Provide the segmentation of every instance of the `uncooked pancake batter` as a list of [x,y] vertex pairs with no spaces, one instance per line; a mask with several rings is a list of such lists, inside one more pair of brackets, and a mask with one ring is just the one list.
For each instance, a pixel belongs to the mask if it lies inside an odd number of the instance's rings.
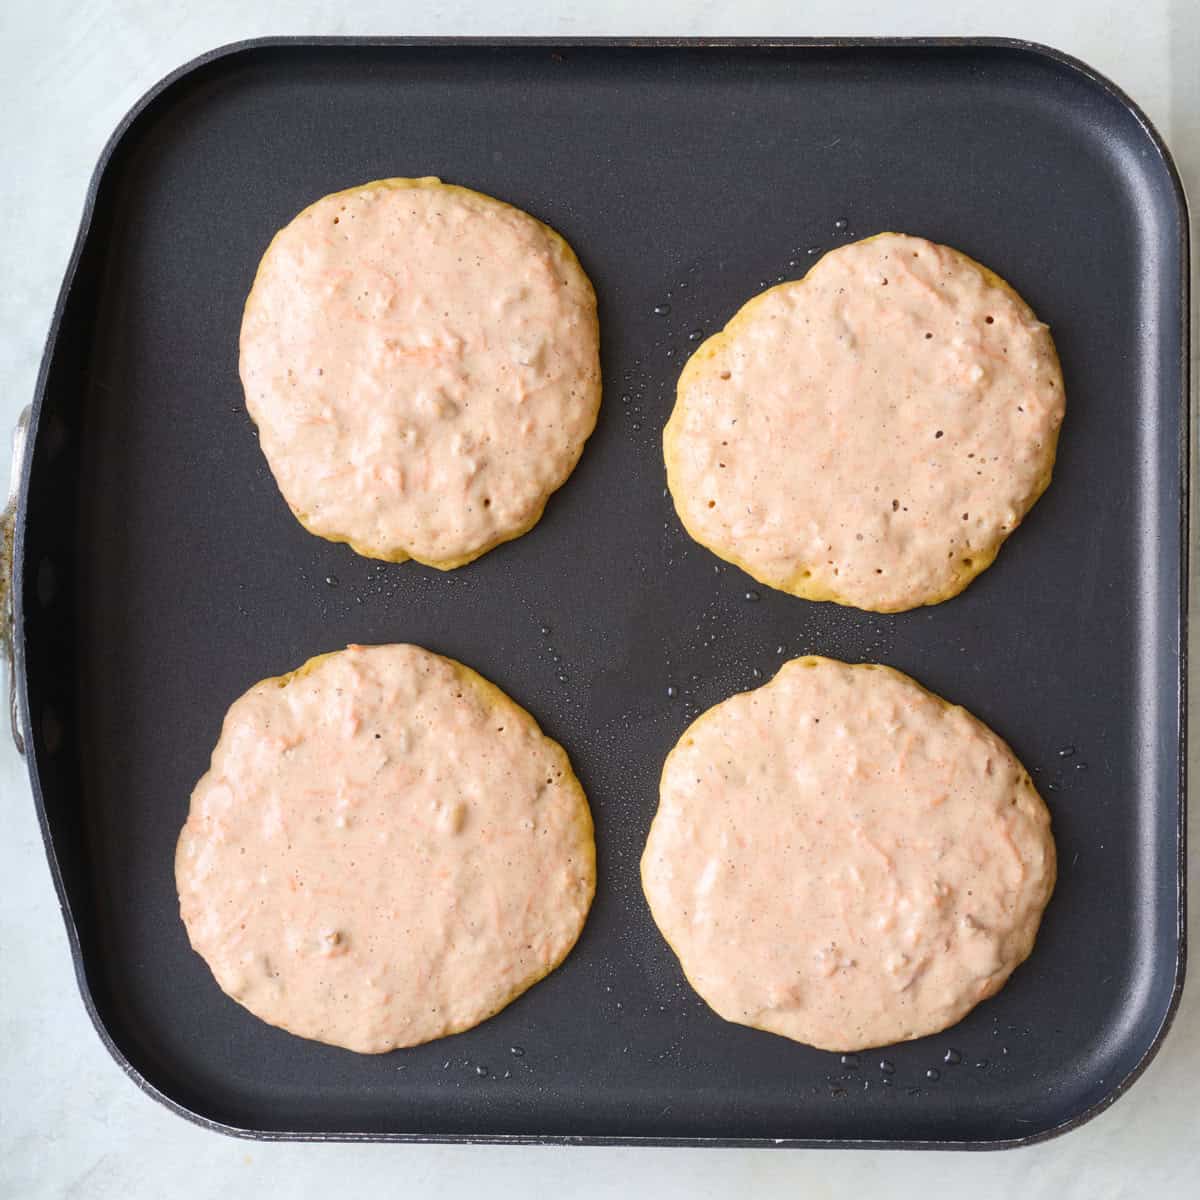
[[562,748],[541,733],[531,716],[472,670],[416,646],[352,647],[312,660],[293,674],[257,684],[231,706],[208,771],[195,788],[175,859],[181,914],[191,940],[224,991],[265,1021],[302,1036],[371,1054],[411,1045],[470,1028],[499,1010],[563,961],[582,928],[594,893],[595,857],[590,809]]
[[600,398],[596,303],[591,285],[566,241],[533,217],[500,201],[432,178],[386,180],[327,196],[303,211],[274,238],[262,261],[242,318],[240,370],[248,411],[258,427],[261,445],[286,502],[308,530],[375,558],[398,561],[411,557],[444,570],[464,564],[535,525],[549,496],[570,474],[596,421]]
[[655,919],[695,989],[720,1016],[829,1050],[848,1052],[915,1038],[945,1029],[998,989],[1031,951],[1042,913],[1055,883],[1055,850],[1046,809],[1023,767],[1003,741],[964,709],[949,705],[897,671],[810,657],[788,662],[770,683],[716,705],[690,726],[665,762],[658,809],[642,860],[643,886]]
[[668,481],[679,516],[694,539],[770,586],[804,597],[890,613],[954,596],[987,566],[1050,481],[1064,405],[1063,381],[1049,331],[1005,282],[964,255],[923,239],[888,233],[837,249],[820,260],[803,280],[779,285],[750,300],[723,330],[698,348],[678,380],[677,404],[663,434]]

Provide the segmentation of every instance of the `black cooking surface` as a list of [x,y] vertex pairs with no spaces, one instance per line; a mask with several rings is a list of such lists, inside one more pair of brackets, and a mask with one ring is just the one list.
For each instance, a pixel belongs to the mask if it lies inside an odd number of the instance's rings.
[[[47,366],[19,566],[29,721],[45,813],[99,1025],[137,1074],[175,1103],[211,1121],[266,1133],[995,1142],[1038,1135],[1105,1100],[1149,1050],[1175,996],[1180,941],[1180,693],[1183,211],[1172,173],[1126,103],[1076,68],[1028,49],[1001,46],[641,47],[314,45],[256,45],[196,67],[154,99],[116,143]],[[468,663],[525,705],[567,749],[592,802],[599,847],[598,897],[578,947],[559,971],[479,1029],[374,1059],[303,1041],[264,1025],[221,994],[178,921],[173,845],[229,704],[252,683],[351,642],[415,641]],[[719,1020],[695,996],[649,917],[637,869],[665,753],[695,713],[770,676],[785,657],[809,653],[891,664],[980,716],[1015,747],[1052,809],[1061,874],[1035,953],[1001,993],[945,1034],[847,1060]],[[801,275],[820,252],[886,229],[956,245],[1006,277],[1054,330],[1069,404],[1054,483],[990,568],[957,600],[889,617],[774,594],[689,541],[666,498],[659,439],[687,353],[766,284]],[[529,210],[569,238],[599,294],[605,397],[598,427],[577,469],[531,533],[452,573],[373,562],[306,534],[281,501],[247,418],[236,373],[240,308],[270,235],[321,194],[379,177],[425,173],[478,189]]]

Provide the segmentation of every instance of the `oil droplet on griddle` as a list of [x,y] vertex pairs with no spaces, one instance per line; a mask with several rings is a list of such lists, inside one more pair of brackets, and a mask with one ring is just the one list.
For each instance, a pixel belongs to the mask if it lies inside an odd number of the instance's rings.
[[655,306],[653,310],[654,314],[660,316],[667,316],[671,311],[671,305],[666,303],[662,303]]

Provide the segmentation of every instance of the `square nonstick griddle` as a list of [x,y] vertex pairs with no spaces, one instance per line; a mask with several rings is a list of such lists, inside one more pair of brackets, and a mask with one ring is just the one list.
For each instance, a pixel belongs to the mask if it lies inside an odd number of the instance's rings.
[[[488,43],[332,40],[245,43],[199,59],[156,88],[118,130],[99,165],[46,352],[18,513],[15,609],[20,708],[34,786],[86,1004],[111,1052],[140,1085],[198,1122],[256,1137],[990,1146],[1024,1143],[1077,1124],[1119,1095],[1157,1049],[1178,998],[1183,973],[1183,648],[1186,465],[1186,209],[1164,146],[1130,102],[1087,67],[1041,48],[1010,42]],[[412,641],[467,662],[527,707],[567,749],[589,794],[597,826],[600,886],[588,925],[565,966],[494,1018],[466,1034],[380,1057],[361,1057],[268,1028],[221,994],[184,935],[173,882],[173,844],[229,703],[252,683],[351,642]],[[999,994],[943,1035],[845,1059],[717,1019],[691,990],[648,914],[637,872],[664,756],[692,716],[805,652],[891,664],[980,716],[1016,748],[1052,809],[1061,874],[1035,953]],[[666,495],[659,439],[688,350],[767,284],[801,275],[820,252],[885,229],[916,233],[960,248],[1006,277],[1053,328],[1067,382],[1068,408],[1054,483],[988,571],[952,602],[891,617],[801,601],[759,586],[687,539]],[[269,237],[317,196],[380,176],[433,174],[511,201],[563,232],[599,293],[606,400],[582,462],[531,533],[452,573],[373,562],[305,533],[277,493],[245,411],[236,368],[241,306]]]

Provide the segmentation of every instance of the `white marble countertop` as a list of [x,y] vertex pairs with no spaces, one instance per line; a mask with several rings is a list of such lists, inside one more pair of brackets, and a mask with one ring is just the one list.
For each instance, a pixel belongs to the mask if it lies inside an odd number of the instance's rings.
[[[962,1189],[978,1200],[994,1197],[1179,1197],[1195,1194],[1200,1173],[1200,989],[1193,980],[1163,1051],[1128,1095],[1089,1125],[1044,1145],[994,1154],[275,1144],[238,1141],[194,1127],[142,1094],[115,1066],[92,1029],[77,990],[22,763],[4,737],[0,750],[0,1150],[0,1196],[6,1200],[234,1197],[269,1191],[290,1198],[387,1194],[458,1196],[724,1196],[927,1195]],[[275,34],[1007,35],[1045,42],[1078,56],[1114,79],[1144,107],[1172,148],[1195,205],[1200,194],[1200,4],[1189,0],[1009,0],[931,0],[889,6],[878,0],[566,0],[540,4],[509,0],[212,0],[174,5],[137,0],[43,0],[0,5],[0,211],[6,236],[0,243],[0,428],[9,428],[32,393],[47,327],[98,152],[123,114],[161,76],[204,50],[242,38]],[[1193,804],[1193,860],[1200,851],[1200,804]],[[1200,887],[1192,886],[1192,929],[1200,929]],[[1192,779],[1199,760],[1193,735]]]

